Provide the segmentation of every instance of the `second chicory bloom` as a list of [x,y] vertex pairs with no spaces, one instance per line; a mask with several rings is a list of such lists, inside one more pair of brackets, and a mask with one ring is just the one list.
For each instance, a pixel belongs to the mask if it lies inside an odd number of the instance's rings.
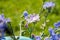
[[25,11],[23,13],[25,19],[27,19],[28,15],[28,13],[29,12]]
[[45,2],[43,6],[44,9],[52,7],[56,6],[55,5],[55,3],[51,2]]

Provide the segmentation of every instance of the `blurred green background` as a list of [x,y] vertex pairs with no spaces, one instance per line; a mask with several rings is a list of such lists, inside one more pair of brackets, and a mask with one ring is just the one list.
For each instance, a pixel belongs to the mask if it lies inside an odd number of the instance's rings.
[[[19,35],[19,30],[20,26],[19,25],[20,21],[24,19],[25,18],[21,18],[21,14],[22,15],[24,10],[27,10],[29,14],[30,14],[34,13],[39,14],[42,9],[40,8],[42,8],[43,0],[0,0],[0,14],[4,13],[5,17],[7,18],[11,18],[12,23],[11,21],[12,25],[15,35]],[[54,29],[54,25],[53,24],[58,21],[60,21],[60,0],[52,0],[55,2],[56,6],[52,11],[53,12],[49,14],[47,18],[48,21],[49,19],[49,22],[47,24],[45,29],[43,29],[45,30],[41,29],[41,26],[44,22],[44,17],[45,13],[41,13],[40,17],[41,15],[41,17],[40,21],[36,23],[35,28],[34,26],[35,31],[34,29],[33,34],[37,35],[41,35],[40,34],[43,30],[45,34],[48,35],[49,34],[48,29],[48,27],[53,27]],[[23,23],[22,27],[23,30],[27,30],[23,25],[24,25]],[[32,23],[33,24],[29,24],[29,27],[31,27],[35,25]],[[27,34],[29,33],[25,34],[25,36],[29,35]],[[45,0],[47,1],[49,0]]]

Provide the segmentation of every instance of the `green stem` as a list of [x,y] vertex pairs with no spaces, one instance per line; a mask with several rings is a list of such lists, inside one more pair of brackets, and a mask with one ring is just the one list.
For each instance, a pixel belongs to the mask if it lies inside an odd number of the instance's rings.
[[9,22],[12,33],[13,37],[14,40],[16,40],[13,29],[12,28],[11,23]]

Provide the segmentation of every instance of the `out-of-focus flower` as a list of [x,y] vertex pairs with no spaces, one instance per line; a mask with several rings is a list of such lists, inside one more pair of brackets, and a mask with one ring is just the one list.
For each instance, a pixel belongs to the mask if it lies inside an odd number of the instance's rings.
[[40,20],[39,17],[40,17],[39,14],[35,14],[35,13],[28,16],[28,12],[26,11],[23,12],[25,20],[29,23],[35,22]]
[[1,34],[0,39],[1,40],[1,39],[4,40],[3,38],[4,36],[4,34],[6,30],[5,31],[6,27],[8,29],[7,25],[6,24],[6,20],[3,13],[2,15],[1,13],[0,18],[0,28]]
[[57,35],[60,39],[60,34],[58,34]]
[[41,20],[39,18],[39,14],[34,14],[30,15],[30,17],[25,20],[29,23],[35,22]]
[[43,9],[47,9],[50,14],[51,10],[55,5],[55,3],[51,2],[45,2],[43,6]]
[[1,17],[4,18],[5,18],[3,13],[2,15],[1,13]]
[[49,30],[50,36],[55,35],[55,33],[53,29],[51,28],[49,28]]
[[52,38],[54,40],[58,40],[58,36],[57,35],[53,35]]
[[58,40],[58,36],[56,35],[52,35],[54,36],[50,36],[50,40]]
[[0,24],[1,22],[8,23],[6,22],[11,22],[10,18],[5,18],[3,13],[2,15],[1,13],[0,18]]
[[60,27],[60,22],[56,22],[58,23],[54,23],[55,28],[56,28]]
[[37,40],[41,40],[40,36],[36,36],[35,39]]
[[4,15],[1,14],[0,16],[0,20],[4,21]]
[[26,11],[23,12],[24,16],[24,17],[28,16],[28,12]]
[[59,40],[60,40],[60,38],[58,39]]
[[45,2],[43,6],[44,9],[52,7],[56,6],[55,5],[55,3],[51,2]]
[[24,11],[23,14],[26,20],[28,17],[28,12],[26,11]]

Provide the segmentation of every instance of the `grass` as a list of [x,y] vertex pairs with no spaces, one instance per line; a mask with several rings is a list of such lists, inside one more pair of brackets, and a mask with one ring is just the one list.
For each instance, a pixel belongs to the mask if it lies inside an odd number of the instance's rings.
[[[38,13],[39,14],[40,11],[41,11],[41,8],[42,8],[42,2],[43,2],[43,0],[2,0],[0,1],[0,15],[2,13],[2,9],[3,9],[3,13],[4,13],[5,17],[9,18],[8,17],[11,18],[12,22],[13,29],[15,33],[15,35],[19,35],[19,33],[18,32],[20,31],[18,29],[15,29],[18,26],[19,29],[19,23],[21,21],[20,15],[21,16],[24,10],[27,10],[29,14],[36,13],[37,14]],[[49,26],[54,27],[54,25],[53,25],[55,22],[60,21],[60,0],[55,0],[55,3],[56,3],[56,7],[54,7],[59,11],[57,11],[58,13],[55,12],[48,15],[47,19],[49,19],[50,21],[49,23],[47,23],[46,29],[44,30],[45,33],[46,34],[48,35],[49,33],[48,33],[48,28]],[[34,27],[35,30],[34,30],[34,32],[33,32],[35,35],[40,35],[40,32],[44,31],[40,27],[43,24],[44,21],[44,16],[46,14],[42,13],[42,15],[41,15],[41,21],[37,22],[36,25],[35,25],[36,27]],[[24,27],[22,27],[23,30],[27,30]],[[29,27],[31,26],[32,28],[33,24],[31,24]],[[17,33],[16,30],[18,30]],[[54,11],[56,11],[55,9]],[[23,19],[23,18],[22,18]],[[24,28],[24,29],[23,28]]]

